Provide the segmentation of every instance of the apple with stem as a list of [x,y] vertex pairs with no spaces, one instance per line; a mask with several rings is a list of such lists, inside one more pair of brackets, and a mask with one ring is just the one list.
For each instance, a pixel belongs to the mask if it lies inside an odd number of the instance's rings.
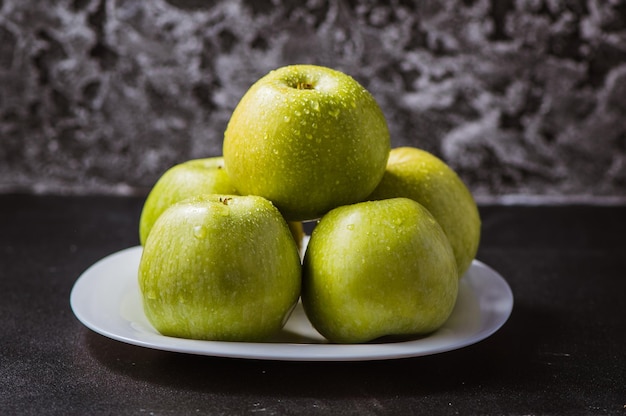
[[408,198],[395,198],[376,201],[369,201],[336,208],[325,215],[312,232],[303,263],[303,282],[301,298],[307,316],[315,328],[330,341],[336,343],[363,343],[387,336],[410,337],[431,333],[443,325],[451,313],[457,298],[459,281],[452,248],[440,225],[422,205]]
[[389,132],[384,115],[372,95],[352,77],[339,71],[315,65],[291,65],[274,70],[257,81],[244,95],[234,110],[224,135],[223,151],[227,172],[239,193],[263,196],[272,201],[288,220],[297,221],[316,219],[335,207],[361,201],[373,191],[384,173],[390,148]]
[[412,199],[420,203],[432,214],[442,227],[450,242],[455,256],[460,278],[467,271],[476,255],[480,243],[481,222],[479,212],[472,194],[456,173],[443,161],[427,151],[412,147],[399,147],[391,150],[386,171],[381,181],[368,199],[374,200],[397,197],[404,197]]
[[209,195],[177,203],[168,208],[157,220],[146,241],[139,265],[139,283],[145,314],[153,326],[163,335],[184,338],[229,341],[263,341],[281,329],[298,301],[301,284],[301,261],[295,242],[282,215],[268,200],[257,196]]

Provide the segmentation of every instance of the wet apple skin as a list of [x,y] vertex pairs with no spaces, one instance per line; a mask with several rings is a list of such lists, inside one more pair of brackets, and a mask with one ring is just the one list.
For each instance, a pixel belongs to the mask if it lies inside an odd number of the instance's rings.
[[399,147],[391,150],[387,167],[382,179],[374,191],[368,198],[372,200],[399,197],[406,197],[414,200],[425,206],[440,224],[449,239],[456,258],[460,279],[468,270],[478,251],[481,233],[481,220],[477,205],[470,191],[453,169],[442,160],[427,151],[412,147]]
[[228,341],[257,341],[266,339],[281,329],[299,298],[301,283],[301,262],[296,244],[286,223],[277,209],[267,200],[254,196],[226,196],[213,195],[193,201],[185,201],[171,206],[159,217],[145,244],[139,267],[139,282],[145,314],[152,325],[163,335],[185,338]]
[[390,148],[390,139],[385,117],[372,95],[351,77],[338,71],[313,65],[294,65],[272,71],[252,85],[235,108],[224,135],[223,153],[227,170],[238,191],[243,194],[260,195],[274,202],[288,220],[300,221],[319,218],[332,208],[361,201],[373,191],[384,173]]
[[361,343],[385,336],[415,336],[432,332],[444,324],[451,313],[458,293],[458,282],[456,264],[449,242],[440,226],[423,206],[407,198],[396,198],[387,200],[364,202],[335,209],[323,217],[312,233],[303,263],[302,301],[309,320],[318,331],[333,343]]

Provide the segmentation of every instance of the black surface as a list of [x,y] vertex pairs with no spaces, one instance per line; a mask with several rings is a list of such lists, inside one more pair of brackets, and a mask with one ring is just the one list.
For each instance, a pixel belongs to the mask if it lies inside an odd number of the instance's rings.
[[72,314],[68,301],[72,285],[81,272],[103,256],[138,243],[137,228],[142,199],[115,197],[64,197],[0,195],[0,414],[40,415],[127,414],[149,415],[246,414],[597,414],[626,415],[626,307],[626,206],[573,206],[532,207],[524,206],[482,206],[483,238],[478,258],[495,268],[507,279],[516,298],[513,313],[503,328],[488,339],[467,348],[433,356],[377,362],[323,363],[278,362],[202,357],[144,349],[108,339],[83,327]]

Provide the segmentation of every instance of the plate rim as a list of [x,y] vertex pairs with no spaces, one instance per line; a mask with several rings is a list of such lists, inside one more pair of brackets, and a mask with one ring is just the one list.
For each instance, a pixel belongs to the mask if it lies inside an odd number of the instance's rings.
[[[86,309],[83,296],[98,278],[98,272],[119,262],[130,259],[138,262],[142,251],[142,246],[132,246],[109,254],[99,259],[82,272],[73,284],[70,295],[70,306],[76,318],[90,330],[113,340],[141,347],[165,351],[198,355],[232,358],[284,361],[363,361],[396,359],[431,355],[463,348],[481,341],[494,334],[506,323],[512,312],[514,300],[512,291],[506,280],[495,270],[479,260],[474,259],[469,269],[482,270],[498,287],[498,291],[503,297],[497,299],[500,308],[497,312],[489,311],[487,317],[481,303],[480,319],[493,318],[489,325],[482,321],[479,328],[469,336],[450,344],[444,344],[425,349],[417,349],[440,331],[436,331],[431,335],[415,340],[384,343],[345,344],[322,343],[209,341],[176,338],[155,334],[156,339],[162,342],[152,342],[136,337],[125,335],[93,320]],[[111,300],[117,307],[117,318],[121,318],[121,299]],[[462,279],[468,279],[467,273]],[[480,278],[485,279],[484,273]]]

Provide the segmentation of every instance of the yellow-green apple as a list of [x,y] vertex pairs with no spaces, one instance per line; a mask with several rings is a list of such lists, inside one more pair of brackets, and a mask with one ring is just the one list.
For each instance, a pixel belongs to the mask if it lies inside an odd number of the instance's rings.
[[283,217],[270,201],[258,196],[210,195],[191,199],[172,205],[157,220],[146,241],[139,265],[139,284],[145,313],[149,321],[163,335],[185,338],[230,341],[260,341],[276,333],[285,323],[299,298],[301,283],[301,260],[294,240]]
[[450,241],[455,256],[460,278],[467,271],[478,250],[480,240],[481,222],[478,209],[472,194],[453,169],[440,159],[428,152],[414,147],[400,147],[391,150],[386,171],[381,181],[368,199],[380,199],[396,197],[406,197],[414,200],[426,207],[439,223]]
[[[159,179],[149,193],[142,210],[139,229],[140,243],[144,245],[148,235],[156,220],[167,208],[177,202],[207,194],[238,194],[224,167],[223,156],[190,160],[176,165],[167,170]],[[289,227],[300,250],[303,237],[303,227],[301,222],[289,222]]]
[[451,313],[457,298],[459,281],[452,249],[440,225],[422,205],[408,198],[395,198],[376,201],[369,201],[336,208],[325,215],[313,230],[303,262],[303,282],[301,298],[307,315],[314,327],[332,343],[362,343],[386,336],[412,336],[430,333],[443,325]]
[[352,77],[339,71],[315,65],[291,65],[272,71],[254,83],[244,95],[234,110],[224,135],[223,152],[227,171],[239,193],[259,195],[271,200],[288,220],[300,221],[318,218],[334,207],[361,201],[370,194],[382,178],[390,149],[389,131],[382,111],[372,95]]
[[304,247],[303,245],[305,234],[304,228],[302,222],[298,221],[287,221],[288,226],[293,238],[296,243],[298,250],[303,254]]
[[194,159],[175,165],[167,170],[157,181],[145,201],[140,218],[139,231],[140,243],[144,245],[148,235],[158,217],[171,205],[186,199],[204,194],[236,194],[237,192],[224,168],[223,157],[212,157],[210,158]]

